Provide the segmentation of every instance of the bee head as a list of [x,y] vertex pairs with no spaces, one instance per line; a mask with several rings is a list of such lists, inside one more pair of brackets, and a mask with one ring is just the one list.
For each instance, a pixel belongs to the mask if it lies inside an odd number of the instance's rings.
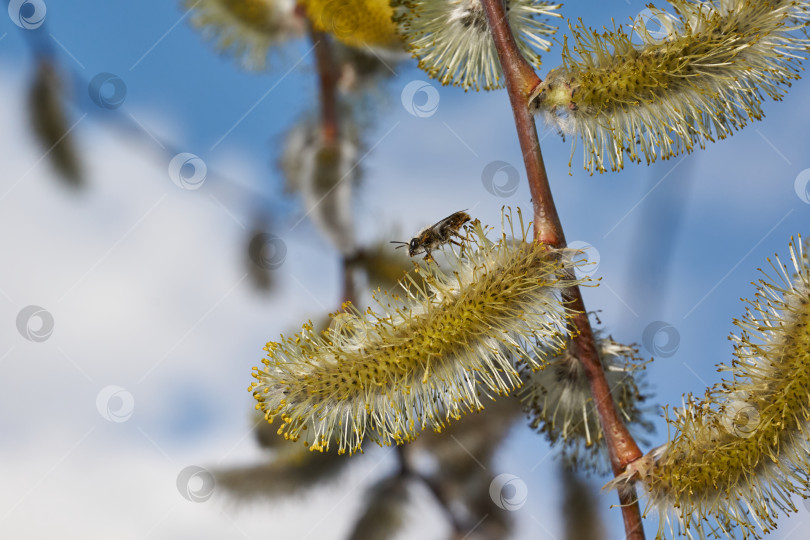
[[412,257],[418,253],[420,248],[420,243],[418,238],[415,238],[410,241],[408,248],[409,254]]

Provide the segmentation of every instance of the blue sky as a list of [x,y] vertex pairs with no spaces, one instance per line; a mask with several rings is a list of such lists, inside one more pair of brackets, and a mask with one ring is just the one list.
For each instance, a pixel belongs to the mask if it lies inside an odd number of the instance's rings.
[[[190,26],[177,2],[128,3],[52,0],[42,28],[24,31],[0,16],[0,160],[7,166],[0,183],[0,246],[8,262],[0,271],[1,306],[0,425],[8,435],[0,449],[0,476],[10,479],[1,499],[0,531],[18,538],[38,538],[69,525],[68,537],[172,538],[191,531],[200,538],[263,534],[270,520],[289,531],[327,515],[315,528],[323,538],[338,538],[350,520],[346,511],[331,513],[329,489],[273,514],[261,508],[233,510],[224,499],[197,506],[178,499],[174,481],[183,466],[254,462],[261,457],[249,437],[249,371],[259,359],[264,342],[337,305],[340,292],[338,254],[306,219],[295,199],[280,193],[282,181],[275,167],[285,131],[315,103],[314,71],[309,55],[287,73],[309,48],[303,41],[272,55],[268,72],[246,73],[229,57],[220,55]],[[568,164],[571,142],[542,131],[544,154],[568,240],[591,243],[599,253],[601,286],[586,291],[586,301],[617,340],[640,343],[646,326],[662,320],[678,331],[674,355],[658,358],[647,371],[658,404],[678,405],[684,392],[698,393],[720,379],[714,364],[732,359],[727,336],[768,255],[786,254],[789,236],[806,231],[810,208],[795,192],[796,179],[810,166],[806,142],[810,136],[810,85],[798,81],[782,103],[765,103],[766,120],[690,156],[594,177]],[[415,119],[400,106],[400,92],[413,80],[429,80],[411,63],[401,64],[388,87],[391,97],[366,138],[374,150],[364,161],[365,181],[356,194],[355,214],[361,240],[397,239],[456,210],[470,207],[481,220],[495,224],[502,204],[529,208],[529,190],[523,185],[510,197],[491,196],[480,182],[483,167],[496,159],[520,166],[521,160],[505,92],[473,94],[435,85],[441,99],[435,116]],[[32,137],[25,115],[25,93],[34,69],[33,47],[52,48],[72,84],[76,141],[88,166],[88,190],[73,194],[60,185]],[[531,494],[517,531],[527,538],[537,517],[558,537],[554,489],[544,489],[556,474],[545,442],[527,429],[516,430],[498,456],[499,468],[524,478]],[[289,250],[278,276],[283,286],[270,297],[256,294],[244,281],[245,228],[259,215],[267,215]],[[595,27],[638,14],[645,1],[574,2],[562,12]],[[175,151],[200,155],[211,172],[202,189],[192,192],[176,189],[165,172]],[[23,340],[14,323],[21,308],[34,304],[54,313],[55,334],[42,344]],[[114,111],[100,109],[90,101],[85,84],[99,73],[113,73],[126,84],[125,104]],[[124,423],[111,423],[100,417],[95,402],[102,388],[124,387],[135,399],[135,413]],[[382,450],[368,458],[380,467],[357,465],[346,482],[360,486],[393,463]],[[801,509],[770,538],[797,538],[810,528],[810,512]],[[63,520],[59,527],[35,520],[43,507]],[[611,530],[620,530],[618,510],[604,511]],[[145,508],[143,521],[129,523],[132,505]],[[651,445],[665,442],[665,427],[660,420]],[[549,68],[560,58],[557,47],[544,57]],[[120,128],[123,122],[141,132],[132,137]],[[357,508],[360,498],[349,496],[346,507]]]

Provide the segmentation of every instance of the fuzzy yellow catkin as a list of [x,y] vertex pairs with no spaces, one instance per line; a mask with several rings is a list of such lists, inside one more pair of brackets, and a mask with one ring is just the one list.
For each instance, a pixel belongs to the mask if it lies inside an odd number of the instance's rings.
[[661,517],[658,537],[684,535],[690,538],[758,538],[775,528],[778,515],[796,511],[790,495],[810,496],[810,337],[810,267],[800,239],[789,248],[793,267],[789,269],[777,259],[771,263],[774,273],[759,281],[756,296],[748,304],[744,318],[734,321],[741,330],[740,335],[731,337],[735,345],[734,360],[730,366],[720,366],[721,371],[730,372],[732,378],[708,390],[702,400],[688,397],[683,409],[677,409],[668,421],[675,434],[669,443],[655,450],[630,467],[642,480],[649,498],[647,510],[657,509]]
[[[394,10],[394,20],[409,52],[419,61],[419,65],[430,77],[438,79],[443,85],[459,86],[465,89],[488,90],[499,88],[504,84],[500,65],[491,32],[480,0],[390,0]],[[516,41],[517,46],[528,62],[539,68],[542,64],[540,51],[548,51],[551,45],[550,36],[556,32],[556,27],[549,23],[549,17],[562,17],[558,12],[561,5],[537,0],[505,0],[507,19]]]
[[424,263],[417,269],[427,285],[421,285],[411,276],[403,282],[404,298],[377,293],[378,313],[370,308],[362,312],[349,305],[335,320],[331,328],[319,336],[308,322],[300,334],[267,344],[263,367],[253,368],[256,381],[249,387],[268,421],[281,418],[280,434],[291,440],[303,439],[313,450],[325,451],[337,443],[339,453],[359,451],[365,438],[387,445],[412,440],[422,429],[440,430],[466,412],[483,408],[482,397],[508,393],[521,384],[516,363],[523,362],[538,367],[568,339],[566,324],[568,314],[560,298],[560,290],[575,283],[570,277],[571,258],[532,241],[521,217],[518,238],[513,238],[511,215],[507,213],[507,223],[498,242],[490,241],[479,222],[469,227],[459,252],[446,248],[441,264]]
[[392,19],[393,12],[388,0],[300,0],[306,11],[308,17],[317,30],[329,33],[346,45],[360,48],[377,47],[398,49],[402,46]]
[[260,70],[265,68],[269,50],[292,38],[302,35],[304,30],[303,19],[295,13],[295,0],[184,0],[183,5],[191,14],[191,24],[200,29],[204,36],[216,42],[216,47],[224,52],[232,53],[244,68],[252,70]]
[[764,117],[761,105],[765,95],[779,101],[792,81],[799,78],[800,61],[806,58],[810,47],[806,30],[810,13],[810,2],[797,0],[670,0],[670,4],[677,16],[651,6],[650,13],[663,27],[666,35],[659,38],[637,23],[632,26],[642,45],[633,44],[631,35],[622,28],[600,33],[578,26],[571,27],[572,44],[566,36],[563,52],[563,65],[551,71],[532,97],[532,106],[565,135],[573,135],[572,160],[578,137],[582,140],[585,169],[591,173],[622,169],[626,160],[651,163],[660,157],[664,159],[705,146],[706,141],[725,138],[751,121]]

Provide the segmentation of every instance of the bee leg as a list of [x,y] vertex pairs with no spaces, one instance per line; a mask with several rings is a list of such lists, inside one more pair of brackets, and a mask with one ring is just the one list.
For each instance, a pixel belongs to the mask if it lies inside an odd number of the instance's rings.
[[[452,235],[459,239],[464,240],[469,238],[469,233],[463,235],[458,232],[454,231]],[[448,241],[453,241],[452,238]]]
[[435,260],[432,256],[431,251],[426,249],[426,254],[424,258],[422,259],[428,262],[435,262]]
[[449,242],[450,243],[460,247],[461,249],[460,251],[462,256],[463,256],[466,245],[464,244],[452,239],[450,239]]

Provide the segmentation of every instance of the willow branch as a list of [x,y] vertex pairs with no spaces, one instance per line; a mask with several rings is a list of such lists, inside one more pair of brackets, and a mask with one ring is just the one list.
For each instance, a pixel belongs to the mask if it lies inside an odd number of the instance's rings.
[[[332,43],[328,35],[315,29],[311,21],[307,20],[307,25],[309,36],[314,48],[319,85],[321,116],[320,120],[322,137],[326,146],[337,147],[340,135],[340,124],[338,114],[338,95],[337,86],[339,74],[334,58]],[[344,256],[342,262],[343,281],[341,299],[341,305],[348,303],[356,304],[356,287],[354,277],[354,266],[356,257]]]
[[[532,67],[521,55],[507,21],[503,0],[481,0],[491,30],[506,82],[507,91],[512,108],[533,202],[535,240],[556,247],[566,246],[565,237],[551,191],[543,159],[534,118],[528,107],[530,94],[540,82]],[[582,364],[605,435],[614,475],[620,475],[629,463],[641,457],[642,453],[622,421],[616,408],[599,357],[595,339],[579,287],[575,286],[565,290],[564,297],[575,314],[572,324],[575,337],[572,342],[573,351]],[[644,540],[644,534],[637,497],[631,488],[619,492],[627,539]]]
[[342,290],[342,304],[350,303],[357,305],[357,300],[356,287],[354,275],[355,274],[354,269],[355,263],[353,262],[353,258],[344,256],[342,260],[343,281]]
[[339,136],[338,105],[337,101],[337,85],[339,74],[334,59],[330,38],[326,34],[315,29],[309,19],[307,25],[310,38],[314,48],[320,91],[321,115],[321,123],[324,140],[327,144],[336,143]]
[[431,493],[434,497],[444,513],[452,528],[454,533],[459,537],[465,533],[465,528],[461,522],[457,519],[451,508],[451,502],[442,489],[441,486],[412,467],[409,462],[405,445],[397,445],[396,449],[399,460],[401,475],[421,482]]

